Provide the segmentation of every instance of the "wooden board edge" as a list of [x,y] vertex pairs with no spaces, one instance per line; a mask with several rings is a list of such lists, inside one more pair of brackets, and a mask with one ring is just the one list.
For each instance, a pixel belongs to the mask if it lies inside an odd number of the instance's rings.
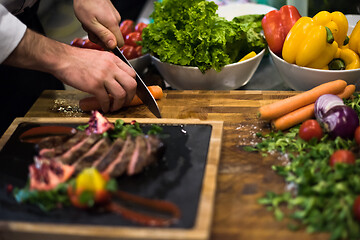
[[[36,239],[40,236],[53,237],[54,235],[75,236],[80,238],[109,239],[121,237],[123,239],[138,240],[143,239],[156,240],[154,239],[165,240],[205,240],[209,238],[213,216],[216,186],[216,181],[221,151],[221,146],[223,131],[223,121],[211,121],[195,119],[167,119],[145,118],[120,118],[127,123],[135,120],[140,123],[161,124],[197,124],[212,125],[212,130],[210,140],[206,166],[204,175],[202,188],[194,228],[190,229],[139,228],[134,231],[134,228],[120,227],[110,227],[82,225],[52,224],[35,224],[24,222],[9,221],[5,222],[0,221],[0,235],[6,232],[11,233],[11,237],[16,237],[16,233],[20,234],[27,234],[30,240],[32,235]],[[74,123],[85,124],[90,118],[44,118],[25,117],[21,118],[16,118],[4,134],[0,140],[0,151],[16,129],[19,124],[23,122],[64,123]],[[109,121],[113,122],[119,118],[108,118]]]

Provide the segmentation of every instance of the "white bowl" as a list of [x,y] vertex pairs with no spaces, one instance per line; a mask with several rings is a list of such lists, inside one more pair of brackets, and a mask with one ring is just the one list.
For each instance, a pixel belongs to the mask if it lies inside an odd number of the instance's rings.
[[360,69],[344,70],[321,70],[312,68],[302,67],[295,64],[291,64],[279,57],[275,54],[269,49],[270,54],[273,61],[280,75],[288,86],[293,89],[299,91],[306,91],[321,84],[331,81],[339,79],[345,80],[349,84],[353,84],[357,86],[360,80]]
[[244,4],[238,3],[232,3],[223,6],[219,6],[217,12],[217,13],[220,17],[224,17],[226,20],[230,21],[235,17],[243,15],[256,14],[265,14],[273,10],[277,9],[270,6],[262,4],[250,3],[242,3]]
[[261,52],[254,57],[244,61],[231,64],[225,65],[219,73],[213,69],[207,70],[204,74],[196,67],[182,66],[162,62],[157,58],[151,55],[152,62],[164,79],[172,88],[180,90],[231,90],[236,89],[248,83],[256,70],[265,52],[265,48]]

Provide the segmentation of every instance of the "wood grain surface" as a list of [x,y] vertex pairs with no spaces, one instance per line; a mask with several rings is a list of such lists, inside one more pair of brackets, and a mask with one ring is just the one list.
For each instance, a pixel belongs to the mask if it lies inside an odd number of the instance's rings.
[[[275,164],[281,164],[281,160],[275,156],[263,157],[257,153],[250,153],[243,150],[243,146],[255,144],[256,139],[255,134],[262,131],[269,132],[269,124],[257,119],[257,111],[260,106],[295,94],[296,92],[288,91],[182,91],[169,90],[165,92],[164,97],[158,102],[163,118],[186,119],[192,118],[204,120],[224,121],[223,137],[221,148],[220,163],[218,171],[214,213],[210,237],[211,240],[270,239],[284,240],[323,239],[329,239],[329,234],[308,234],[304,229],[295,232],[288,230],[286,221],[276,221],[272,213],[263,206],[257,203],[257,199],[263,196],[268,191],[283,192],[285,184],[281,177],[277,176],[270,167]],[[76,106],[79,100],[87,95],[77,91],[45,91],[26,115],[26,117],[80,117],[89,116],[89,113],[79,112]],[[115,113],[105,115],[106,117],[125,118],[156,118],[145,106],[125,108]]]

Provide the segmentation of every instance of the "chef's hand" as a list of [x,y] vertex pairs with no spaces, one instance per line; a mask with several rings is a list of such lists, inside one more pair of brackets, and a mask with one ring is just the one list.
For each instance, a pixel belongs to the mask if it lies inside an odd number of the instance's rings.
[[[135,71],[124,62],[112,53],[105,51],[99,51],[95,50],[72,47],[72,53],[69,53],[69,59],[63,68],[56,72],[55,76],[66,84],[94,95],[100,103],[103,112],[114,111],[118,110],[125,104],[129,104],[135,95],[136,89]],[[113,101],[110,101],[109,93],[113,97]]]
[[[23,38],[15,49],[2,64],[23,68],[36,70],[50,73],[66,84],[94,95],[100,103],[101,107],[104,112],[119,110],[125,103],[130,103],[135,95],[136,89],[135,71],[111,52],[94,50],[90,49],[73,47],[67,44],[50,39],[31,30],[27,29]],[[109,93],[115,99],[111,103]]]
[[106,49],[112,49],[116,46],[120,47],[124,44],[124,40],[120,31],[119,25],[121,20],[120,15],[113,5],[110,0],[74,0],[73,2],[75,15],[82,24],[83,28],[88,34],[89,39],[94,42],[100,45]]

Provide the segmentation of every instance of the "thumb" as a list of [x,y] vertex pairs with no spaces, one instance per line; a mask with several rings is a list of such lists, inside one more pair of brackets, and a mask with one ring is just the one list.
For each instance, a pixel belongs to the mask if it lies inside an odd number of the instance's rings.
[[117,46],[121,46],[124,45],[124,40],[121,33],[119,26],[115,25],[114,27],[108,28],[101,24],[97,24],[95,31],[92,31],[98,34],[97,35],[97,36],[104,45],[109,49],[113,49]]

